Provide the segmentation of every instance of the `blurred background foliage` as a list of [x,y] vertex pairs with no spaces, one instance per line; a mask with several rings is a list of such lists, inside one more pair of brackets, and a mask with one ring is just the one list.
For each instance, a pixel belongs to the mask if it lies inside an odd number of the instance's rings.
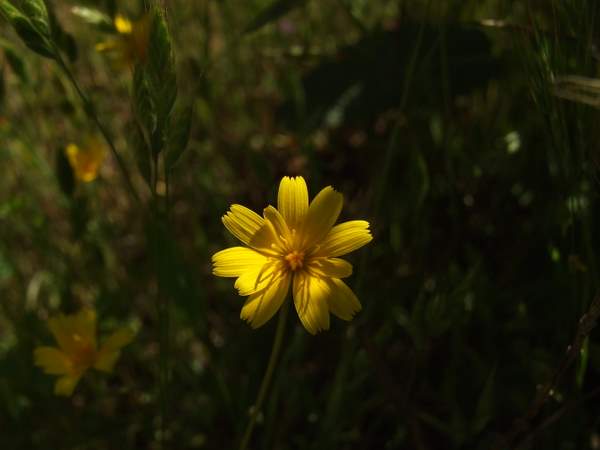
[[[68,80],[52,61],[30,52],[4,20],[0,33],[0,444],[5,449],[159,449],[157,372],[159,342],[156,263],[171,295],[171,382],[168,387],[165,449],[235,449],[259,386],[275,329],[275,320],[255,332],[238,318],[242,302],[228,281],[211,276],[210,255],[234,242],[219,220],[232,202],[259,210],[274,201],[280,176],[302,174],[313,193],[330,183],[345,194],[344,219],[365,218],[372,224],[375,241],[351,257],[356,272],[349,282],[363,303],[363,311],[349,324],[334,319],[331,330],[312,338],[290,314],[281,360],[251,448],[272,449],[600,449],[600,348],[597,331],[583,337],[581,352],[555,377],[598,287],[598,111],[555,96],[555,78],[567,75],[597,77],[600,5],[592,0],[368,0],[165,1],[175,57],[179,96],[193,105],[190,142],[170,178],[170,227],[157,235],[145,211],[151,197],[132,151],[132,72],[93,47],[114,35],[111,20],[117,13],[138,20],[147,6],[142,1],[49,1],[62,53],[126,162],[143,203],[133,202],[111,156],[93,183],[77,183],[63,149],[98,133]],[[94,305],[103,331],[129,322],[140,328],[136,341],[124,351],[113,376],[86,375],[71,399],[53,396],[53,379],[33,366],[32,348],[51,341],[45,321],[49,315]],[[534,399],[542,391],[543,401],[536,410]],[[557,379],[546,397],[542,387]],[[158,182],[157,196],[165,196],[164,185]]]

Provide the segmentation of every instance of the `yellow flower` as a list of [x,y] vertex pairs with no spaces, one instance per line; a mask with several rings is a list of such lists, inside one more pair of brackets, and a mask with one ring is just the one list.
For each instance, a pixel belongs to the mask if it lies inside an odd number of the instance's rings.
[[110,374],[119,356],[121,348],[130,343],[135,334],[128,328],[121,328],[108,337],[98,349],[96,339],[96,312],[90,309],[83,309],[78,313],[71,315],[65,315],[61,314],[48,320],[49,329],[58,343],[58,347],[41,346],[34,350],[34,360],[36,365],[42,367],[46,374],[60,375],[55,385],[55,395],[70,396],[82,375],[91,367]]
[[358,220],[345,222],[334,226],[342,208],[343,196],[330,186],[322,189],[309,205],[307,185],[302,177],[284,177],[281,181],[278,194],[278,209],[269,206],[263,210],[263,217],[240,205],[232,205],[229,212],[222,218],[224,225],[232,234],[249,247],[232,247],[216,253],[212,258],[214,275],[225,277],[236,277],[235,286],[241,296],[248,296],[241,312],[241,318],[249,322],[253,328],[260,327],[270,319],[282,305],[291,286],[296,310],[302,323],[309,333],[313,334],[329,328],[329,312],[344,320],[350,320],[362,307],[352,291],[341,279],[352,275],[352,264],[338,257],[361,247],[372,240],[368,221]]
[[100,43],[96,44],[96,50],[100,52],[108,52],[115,55],[117,63],[122,66],[132,66],[137,62],[144,62],[146,59],[149,41],[150,25],[150,16],[147,14],[137,21],[131,21],[123,16],[118,14],[114,19],[114,26],[119,36]]
[[84,148],[80,148],[75,144],[71,143],[66,147],[65,152],[76,178],[81,181],[86,182],[92,181],[97,177],[99,169],[106,155],[106,149],[102,142],[96,138],[89,138]]

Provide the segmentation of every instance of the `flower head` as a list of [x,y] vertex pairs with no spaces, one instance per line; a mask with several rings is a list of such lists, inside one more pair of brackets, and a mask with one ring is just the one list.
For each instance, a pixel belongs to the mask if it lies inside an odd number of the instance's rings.
[[109,373],[111,372],[119,356],[121,348],[130,343],[135,334],[128,328],[120,328],[107,338],[99,348],[96,339],[96,314],[94,310],[84,309],[77,313],[72,315],[65,315],[61,314],[48,320],[49,329],[58,343],[58,347],[41,346],[34,349],[34,360],[36,365],[42,368],[46,373],[59,376],[55,386],[55,394],[59,395],[70,396],[82,375],[90,368]]
[[212,258],[214,275],[225,277],[236,277],[235,286],[241,296],[248,296],[241,312],[241,318],[249,322],[253,329],[263,325],[274,315],[283,303],[291,285],[296,310],[304,327],[312,334],[329,328],[329,312],[344,320],[350,320],[362,307],[350,288],[341,279],[352,275],[352,264],[338,257],[361,247],[372,240],[368,222],[361,220],[348,221],[334,226],[342,209],[343,196],[330,186],[321,190],[309,205],[307,185],[302,177],[284,177],[281,181],[278,194],[278,208],[269,205],[263,212],[263,217],[240,205],[232,205],[229,212],[222,218],[225,227],[248,247],[233,247],[217,252]]
[[84,147],[81,148],[73,143],[69,144],[65,150],[66,155],[69,162],[77,179],[84,182],[89,182],[94,180],[97,176],[101,165],[106,155],[106,150],[104,144],[96,137],[88,139]]
[[95,47],[97,51],[111,53],[115,58],[117,64],[124,67],[128,66],[131,67],[137,62],[145,62],[148,50],[150,30],[150,16],[146,14],[136,21],[131,21],[118,13],[114,19],[114,28],[117,32],[117,36],[106,41],[98,43]]

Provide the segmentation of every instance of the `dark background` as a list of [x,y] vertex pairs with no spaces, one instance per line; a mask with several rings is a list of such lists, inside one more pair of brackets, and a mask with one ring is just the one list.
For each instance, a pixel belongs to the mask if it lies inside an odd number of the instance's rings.
[[[293,310],[288,319],[283,351],[250,447],[265,449],[600,449],[600,350],[597,331],[577,330],[598,289],[598,112],[590,105],[598,95],[591,82],[558,82],[569,75],[596,76],[599,6],[595,1],[409,0],[239,1],[175,0],[165,2],[175,58],[179,96],[194,103],[190,145],[171,178],[171,222],[162,244],[170,263],[159,268],[168,279],[171,302],[171,365],[164,449],[236,449],[267,363],[276,320],[255,331],[238,318],[242,302],[229,280],[211,276],[210,255],[235,243],[219,220],[232,202],[259,210],[276,201],[276,188],[282,175],[304,175],[312,197],[324,186],[333,185],[345,195],[342,219],[367,219],[372,226],[374,242],[349,256],[355,273],[348,281],[364,307],[350,324],[333,318],[331,330],[313,337],[304,330]],[[131,201],[113,159],[108,157],[94,183],[74,183],[62,150],[97,131],[58,66],[28,50],[4,20],[0,39],[0,447],[8,449],[159,449],[157,276],[146,212]],[[151,197],[130,151],[131,72],[93,49],[111,34],[70,13],[78,5],[137,18],[145,8],[141,2],[77,2],[48,1],[65,41],[63,52],[127,163],[145,206]],[[33,347],[52,342],[44,320],[59,311],[72,312],[85,304],[99,312],[101,336],[125,322],[140,329],[135,342],[126,348],[112,376],[88,372],[70,399],[53,396],[54,379],[32,365]],[[564,358],[573,343],[572,359]]]

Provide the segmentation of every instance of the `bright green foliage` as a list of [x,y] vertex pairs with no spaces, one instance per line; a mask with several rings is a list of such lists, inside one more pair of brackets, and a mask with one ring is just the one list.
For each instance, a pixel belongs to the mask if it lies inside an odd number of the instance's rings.
[[96,26],[99,30],[106,31],[115,31],[115,28],[110,16],[97,9],[92,8],[83,6],[74,6],[71,11],[75,15],[81,18],[89,24]]
[[0,3],[0,11],[5,18],[10,23],[26,45],[40,55],[50,58],[55,58],[55,52],[50,40],[51,33],[50,28],[48,13],[42,0],[28,0],[23,2],[24,14],[16,8],[7,0],[2,0]]
[[50,38],[51,32],[49,15],[44,0],[23,0],[21,4],[22,5],[22,9],[25,15],[30,21],[32,25],[41,35],[47,39]]

